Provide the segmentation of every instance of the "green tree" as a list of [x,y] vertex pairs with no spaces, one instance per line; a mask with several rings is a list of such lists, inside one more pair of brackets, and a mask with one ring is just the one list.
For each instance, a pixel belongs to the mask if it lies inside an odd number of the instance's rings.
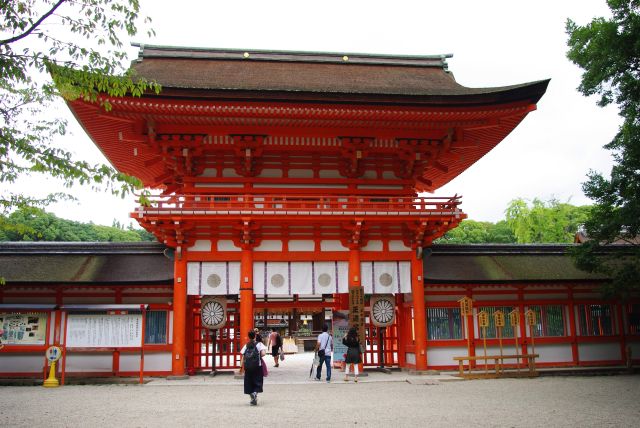
[[[89,184],[123,194],[142,184],[136,178],[125,175],[104,164],[93,165],[77,159],[69,152],[56,143],[66,132],[67,125],[64,120],[50,116],[51,106],[61,95],[68,100],[80,98],[95,102],[100,92],[115,96],[129,94],[138,96],[147,90],[159,91],[159,85],[136,77],[125,71],[122,63],[126,56],[121,37],[136,35],[139,9],[139,0],[0,0],[0,113],[2,120],[0,131],[0,211],[5,213],[17,207],[30,206],[42,206],[60,199],[72,199],[71,195],[60,191],[43,198],[12,192],[10,184],[27,175],[44,174],[61,180],[66,188],[78,184]],[[102,108],[108,110],[110,106],[103,103]],[[151,21],[146,17],[144,25]]]
[[[638,239],[640,230],[640,0],[608,0],[608,5],[612,13],[611,19],[598,17],[582,27],[569,19],[565,28],[569,37],[567,57],[584,70],[579,89],[585,96],[598,95],[600,107],[616,103],[623,121],[614,139],[603,147],[612,151],[615,163],[608,178],[595,171],[589,171],[587,182],[583,183],[583,192],[596,203],[585,223],[585,231],[590,240],[574,251],[577,266],[588,271],[604,273],[612,277],[610,292],[622,294],[640,289],[640,248]],[[621,242],[629,244],[627,258],[602,257],[602,246]]]
[[575,235],[587,217],[590,207],[586,206],[579,207],[553,199],[546,202],[535,197],[530,206],[524,199],[519,198],[511,201],[505,212],[507,224],[515,236],[518,243],[570,243],[574,241]]
[[90,223],[83,223],[62,219],[41,209],[29,207],[15,210],[0,222],[0,241],[49,241],[72,242],[126,242],[155,241],[154,236],[141,229],[135,229],[131,226],[127,229],[97,225]]
[[515,242],[515,237],[507,225],[505,221],[501,221],[495,224],[488,222],[480,222],[472,220],[464,220],[454,229],[449,231],[441,238],[435,241],[436,244],[470,244],[493,243],[511,243]]

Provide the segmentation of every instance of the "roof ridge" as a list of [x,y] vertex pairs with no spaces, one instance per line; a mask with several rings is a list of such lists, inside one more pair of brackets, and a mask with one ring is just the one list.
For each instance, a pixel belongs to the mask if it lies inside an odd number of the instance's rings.
[[316,62],[327,63],[384,65],[391,65],[425,67],[436,67],[448,70],[448,65],[445,59],[453,57],[453,54],[420,55],[379,54],[348,52],[329,52],[282,50],[246,49],[188,47],[159,45],[150,45],[139,43],[132,43],[132,46],[139,47],[138,62],[142,61],[146,58],[174,58],[235,60],[244,61],[248,60],[261,61],[300,62],[312,63]]

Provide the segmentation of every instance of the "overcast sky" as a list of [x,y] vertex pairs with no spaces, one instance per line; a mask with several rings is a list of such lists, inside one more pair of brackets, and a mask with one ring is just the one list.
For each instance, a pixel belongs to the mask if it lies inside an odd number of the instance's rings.
[[[435,192],[435,196],[463,195],[462,207],[470,219],[494,222],[502,218],[508,202],[517,197],[548,199],[552,197],[578,205],[591,203],[582,195],[581,184],[590,168],[609,174],[612,156],[601,147],[612,139],[620,123],[616,108],[597,108],[595,98],[586,98],[577,92],[581,71],[566,59],[565,21],[569,17],[580,24],[609,13],[604,0],[472,1],[321,1],[247,1],[217,2],[190,0],[173,1],[141,0],[143,13],[152,17],[156,36],[150,39],[141,34],[130,41],[161,45],[202,47],[427,55],[453,53],[448,66],[460,84],[470,87],[502,86],[552,78],[548,89],[535,110],[496,148],[447,185]],[[73,189],[81,203],[60,205],[49,208],[60,217],[109,225],[114,219],[129,223],[128,214],[136,206],[132,199],[120,200],[108,195]],[[81,129],[71,119],[73,136],[65,140],[80,157],[98,161],[101,155]],[[44,190],[51,182],[39,182],[34,185]]]

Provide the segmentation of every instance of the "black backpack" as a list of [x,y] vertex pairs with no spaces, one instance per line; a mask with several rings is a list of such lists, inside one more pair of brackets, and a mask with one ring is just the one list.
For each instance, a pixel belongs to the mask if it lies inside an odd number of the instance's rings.
[[278,348],[282,347],[282,339],[280,335],[278,334],[277,333],[275,344]]
[[255,342],[251,342],[247,343],[246,348],[244,354],[244,365],[245,369],[249,370],[253,370],[258,368],[260,364],[260,354],[256,346]]

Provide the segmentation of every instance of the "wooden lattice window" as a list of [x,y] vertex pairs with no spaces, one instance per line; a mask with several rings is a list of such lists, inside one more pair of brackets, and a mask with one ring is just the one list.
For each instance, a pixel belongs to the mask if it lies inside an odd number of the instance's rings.
[[462,318],[460,312],[460,308],[427,308],[427,322],[428,340],[447,340],[462,339],[463,335]]
[[628,323],[629,331],[628,329],[629,334],[640,335],[640,304],[636,303],[637,304],[632,304],[628,305],[628,311],[627,315]]
[[533,334],[537,337],[557,337],[566,336],[565,306],[561,305],[532,305],[529,308],[536,313],[536,325],[532,326]]
[[146,311],[145,330],[145,344],[167,344],[167,311]]
[[[478,312],[485,310],[488,314],[489,325],[486,329],[486,338],[498,338],[498,334],[495,326],[494,311],[500,310],[504,313],[506,322],[504,327],[502,329],[502,337],[514,337],[513,327],[510,325],[509,318],[509,313],[515,308],[503,306],[501,307],[495,306],[497,307],[479,307]],[[478,327],[479,331],[478,334],[478,338],[483,337],[482,328]],[[525,322],[521,317],[520,322]]]
[[608,304],[582,304],[577,306],[579,331],[581,336],[608,336],[614,334],[614,314],[612,306]]

